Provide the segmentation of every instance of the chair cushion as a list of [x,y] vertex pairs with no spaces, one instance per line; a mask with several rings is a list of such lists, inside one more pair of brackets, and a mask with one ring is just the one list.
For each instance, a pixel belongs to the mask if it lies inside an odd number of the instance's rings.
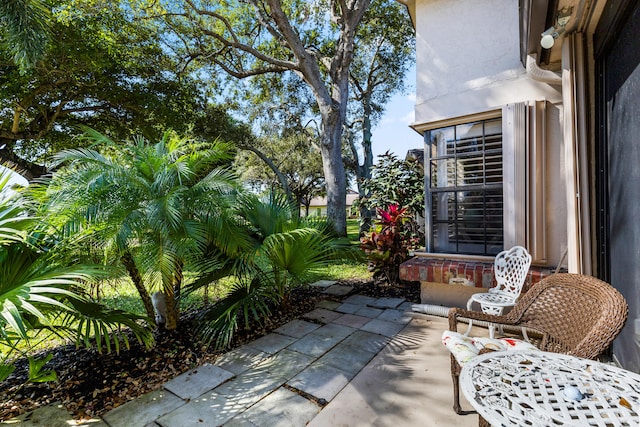
[[479,354],[480,350],[485,349],[500,351],[517,350],[539,350],[534,345],[520,339],[508,338],[493,339],[486,337],[469,337],[456,332],[445,330],[442,336],[442,342],[449,351],[450,351],[461,366],[474,357]]

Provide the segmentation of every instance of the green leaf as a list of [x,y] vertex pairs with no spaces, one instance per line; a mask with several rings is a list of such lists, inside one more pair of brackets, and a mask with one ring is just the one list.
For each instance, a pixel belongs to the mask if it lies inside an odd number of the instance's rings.
[[49,382],[53,381],[57,381],[58,378],[56,372],[53,370],[43,370],[44,366],[53,358],[53,354],[47,354],[44,358],[38,359],[30,356],[28,357],[29,365],[28,381],[36,383]]
[[15,370],[15,366],[7,364],[0,364],[0,382],[1,382],[8,378]]

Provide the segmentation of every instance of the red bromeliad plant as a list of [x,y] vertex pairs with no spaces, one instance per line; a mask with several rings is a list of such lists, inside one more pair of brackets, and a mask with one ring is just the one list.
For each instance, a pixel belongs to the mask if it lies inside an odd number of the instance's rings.
[[413,221],[409,216],[405,215],[407,208],[401,208],[396,204],[391,204],[387,210],[377,209],[378,217],[372,230],[360,239],[362,248],[369,259],[369,270],[374,272],[374,278],[385,278],[391,283],[398,283],[399,265],[409,258],[409,251],[417,247],[419,239],[412,231],[414,227],[410,225]]

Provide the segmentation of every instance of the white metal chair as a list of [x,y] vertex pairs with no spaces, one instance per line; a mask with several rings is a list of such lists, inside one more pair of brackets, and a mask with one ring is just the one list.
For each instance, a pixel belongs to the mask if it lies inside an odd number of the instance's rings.
[[[467,309],[472,311],[472,306],[474,302],[479,303],[484,314],[497,315],[502,315],[504,308],[514,306],[520,294],[530,267],[532,258],[526,249],[521,246],[515,246],[510,249],[501,252],[496,256],[494,264],[494,273],[498,284],[485,293],[481,293],[473,294],[467,303]],[[490,338],[494,338],[494,327],[490,324],[489,329]],[[469,323],[469,327],[466,333],[467,335],[471,329],[471,323]]]

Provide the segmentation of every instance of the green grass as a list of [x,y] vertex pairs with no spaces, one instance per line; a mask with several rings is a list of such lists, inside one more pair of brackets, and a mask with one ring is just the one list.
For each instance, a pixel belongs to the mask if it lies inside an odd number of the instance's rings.
[[357,219],[347,219],[347,236],[350,242],[354,244],[359,245],[360,241],[359,240],[359,220]]
[[310,283],[318,280],[338,280],[361,279],[365,280],[371,278],[372,274],[367,270],[367,266],[365,262],[345,262],[347,263],[333,264],[310,274],[308,280]]

